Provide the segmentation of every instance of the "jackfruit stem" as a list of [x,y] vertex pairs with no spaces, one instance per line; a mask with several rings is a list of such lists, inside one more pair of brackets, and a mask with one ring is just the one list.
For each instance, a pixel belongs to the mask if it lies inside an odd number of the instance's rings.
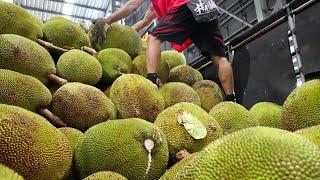
[[151,139],[146,139],[144,142],[144,146],[145,148],[148,152],[148,163],[145,175],[147,175],[151,167],[152,158],[151,153],[155,145],[154,141]]
[[89,29],[85,26],[85,22],[84,21],[80,21],[79,24],[82,29],[87,33],[88,33]]
[[39,110],[40,114],[46,118],[47,119],[54,124],[64,127],[67,127],[67,124],[63,122],[60,118],[61,117],[59,117],[54,114],[49,110],[45,108],[43,108]]
[[68,83],[69,82],[65,79],[61,78],[54,74],[49,74],[48,77],[48,79],[56,83],[61,86],[62,86]]
[[94,49],[86,46],[82,46],[84,47],[81,47],[81,51],[82,50],[90,54],[95,57],[97,56],[97,51]]
[[176,159],[181,160],[192,155],[192,154],[188,152],[188,151],[184,149],[185,150],[180,150],[176,155]]
[[37,43],[48,49],[52,49],[64,52],[68,52],[70,50],[66,49],[56,46],[49,42],[47,42],[41,39],[37,39]]

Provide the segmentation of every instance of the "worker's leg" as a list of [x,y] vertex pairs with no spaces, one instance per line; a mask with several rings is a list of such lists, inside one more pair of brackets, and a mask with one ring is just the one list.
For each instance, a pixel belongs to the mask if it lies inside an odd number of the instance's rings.
[[220,82],[226,95],[226,100],[230,101],[234,101],[235,98],[233,92],[234,94],[234,83],[233,72],[232,67],[228,60],[224,57],[216,56],[211,56],[211,59],[215,68],[217,69],[219,77]]
[[148,39],[147,54],[147,73],[156,73],[160,62],[161,56],[161,51],[160,47],[161,45],[161,41],[153,36],[151,35],[150,34]]
[[161,45],[161,41],[155,37],[151,35],[150,34],[148,39],[147,54],[146,66],[147,70],[147,78],[153,82],[153,83],[158,85],[159,87],[162,84],[160,79],[156,73],[158,73],[157,72],[161,57],[161,51],[160,47]]

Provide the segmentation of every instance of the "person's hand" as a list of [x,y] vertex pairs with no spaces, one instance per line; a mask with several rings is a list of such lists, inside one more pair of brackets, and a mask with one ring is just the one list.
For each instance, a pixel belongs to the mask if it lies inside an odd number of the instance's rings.
[[99,19],[92,20],[92,24],[94,25],[91,31],[93,32],[91,32],[93,36],[93,41],[99,44],[102,43],[104,43],[106,40],[106,35],[105,33],[110,26],[109,23],[108,25],[105,18],[97,18]]

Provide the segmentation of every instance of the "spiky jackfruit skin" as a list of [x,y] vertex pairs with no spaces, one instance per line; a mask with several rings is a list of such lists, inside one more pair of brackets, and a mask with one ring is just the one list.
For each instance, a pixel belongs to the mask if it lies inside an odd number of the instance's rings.
[[102,80],[107,83],[113,82],[114,80],[123,74],[131,73],[132,69],[132,61],[130,56],[124,51],[120,49],[114,48],[109,48],[103,50],[99,52],[97,58],[99,61],[102,67],[103,71],[103,76]]
[[81,131],[85,131],[92,126],[110,119],[116,119],[117,112],[115,107],[109,98],[106,97],[102,91],[92,86],[79,83],[76,82],[72,83],[68,83],[57,90],[53,97],[51,105],[51,109],[54,114],[58,116],[70,127],[76,128]]
[[216,105],[223,101],[224,99],[224,94],[222,90],[219,85],[212,81],[208,80],[203,80],[195,83],[192,87],[196,92],[198,95],[200,99],[201,105],[202,108],[208,112]]
[[91,175],[83,179],[84,180],[126,180],[128,179],[123,176],[117,173],[109,171],[100,171],[102,172],[98,172]]
[[26,75],[9,70],[4,69],[0,69],[0,103],[5,104],[18,106],[27,109],[31,111],[36,112],[41,108],[46,108],[50,107],[51,99],[52,101],[52,96],[49,90],[37,79],[31,76]]
[[0,165],[0,180],[23,180],[25,179],[13,170],[1,164]]
[[177,175],[178,171],[188,164],[189,162],[190,161],[194,159],[198,153],[195,153],[191,154],[191,155],[184,158],[178,162],[164,173],[159,180],[174,180],[176,175]]
[[[133,64],[133,68],[132,72],[136,74],[138,74],[144,77],[147,77],[147,67],[146,69],[147,64],[146,59],[146,55],[142,54],[144,55],[140,55],[135,58],[134,57]],[[159,68],[158,69],[157,74],[158,74],[160,78],[163,83],[167,81],[169,74],[170,69],[168,64],[163,60],[160,60]]]
[[201,73],[197,70],[187,65],[180,65],[170,70],[168,82],[182,82],[189,85],[190,86],[194,85],[197,82],[203,80],[203,77]]
[[85,137],[83,133],[80,131],[74,128],[66,127],[62,127],[64,128],[59,128],[59,129],[67,138],[73,150],[75,150],[77,146],[84,138]]
[[94,48],[98,51],[109,48],[118,48],[123,50],[127,53],[133,58],[137,56],[140,52],[142,48],[142,44],[141,39],[139,35],[135,30],[128,26],[114,23],[111,26],[106,32],[106,40],[104,43],[98,44],[93,40],[92,33],[92,26],[88,34],[90,38],[92,44]]
[[[75,154],[76,165],[81,177],[85,177],[93,173],[101,171],[111,171],[119,173],[129,179],[158,179],[165,171],[167,166],[168,156],[168,149],[167,142],[161,130],[156,126],[154,124],[141,119],[133,118],[132,119],[114,120],[102,123],[92,127],[86,131],[84,140],[79,145]],[[149,154],[144,144],[147,139],[154,141],[154,147],[151,151],[151,165],[149,171],[148,168]]]
[[0,68],[12,70],[18,72],[32,76],[40,80],[42,83],[47,84],[49,79],[47,78],[48,74],[55,74],[56,70],[54,62],[48,51],[44,48],[35,42],[21,36],[10,34],[0,35]]
[[143,77],[139,75],[133,74],[126,74],[119,77],[112,85],[110,92],[110,98],[119,112],[120,116],[123,118],[139,118],[144,119],[153,123],[159,113],[164,110],[165,106],[164,101],[160,93],[156,88],[152,82]]
[[170,82],[172,83],[168,83],[161,87],[160,92],[163,98],[165,103],[165,107],[167,108],[173,105],[178,103],[185,102],[193,103],[199,106],[201,106],[200,98],[199,97],[195,91],[189,86],[186,84],[178,82]]
[[283,126],[281,121],[282,107],[276,104],[268,102],[261,102],[256,104],[255,104],[249,111],[259,123],[260,126],[272,127],[281,129],[285,129]]
[[309,127],[320,124],[320,80],[313,80],[307,82],[300,87],[296,88],[287,98],[284,103],[283,106],[282,122],[288,130],[293,131],[304,128]]
[[0,34],[16,34],[25,37],[34,41],[38,39],[41,39],[43,35],[42,29],[42,25],[43,25],[39,18],[34,15],[31,14],[19,6],[14,4],[15,3],[10,3],[2,1],[0,1]]
[[56,66],[58,75],[63,78],[69,81],[70,82],[80,82],[86,84],[93,85],[97,84],[100,80],[102,76],[102,68],[98,60],[92,56],[85,52],[80,50],[74,49],[62,54],[59,59]]
[[169,50],[171,51],[163,51],[161,54],[161,58],[169,65],[170,69],[170,70],[180,65],[186,65],[186,59],[183,53],[178,53],[180,52]]
[[307,138],[315,144],[320,147],[320,125],[316,125],[318,126],[314,126],[302,129],[295,132],[295,133],[303,136]]
[[209,113],[214,119],[216,119],[221,126],[225,135],[239,130],[251,127],[258,126],[259,124],[258,122],[252,114],[245,108],[239,104],[232,102],[224,102],[220,103],[214,107],[212,109]]
[[[200,150],[211,142],[217,139],[223,135],[222,129],[221,128],[217,121],[201,108],[195,104],[183,102],[183,103],[176,104],[166,109],[159,114],[155,122],[154,122],[164,133],[168,142],[170,158],[174,159],[177,153],[181,150],[186,150],[190,153],[199,152]],[[207,132],[207,136],[203,139],[196,140],[188,133],[184,126],[179,123],[179,118],[184,112],[189,113],[200,121],[206,128]]]
[[177,174],[176,179],[190,180],[199,179],[209,180],[216,179],[276,179],[292,180],[297,179],[320,179],[320,161],[319,163],[320,153],[318,147],[303,137],[287,131],[268,127],[253,127],[233,133],[214,142],[209,145],[201,151],[195,159],[191,161],[182,169]]
[[52,180],[61,179],[70,171],[72,160],[72,150],[67,138],[44,118],[34,113],[19,107],[8,105],[0,104],[0,163],[1,163],[13,169],[26,179],[31,180],[45,179]]
[[63,17],[57,16],[46,21],[43,27],[44,39],[49,42],[50,42],[56,46],[64,48],[72,48],[79,49],[84,46],[88,46],[89,47],[91,46],[89,38],[85,31],[79,25],[74,22]]

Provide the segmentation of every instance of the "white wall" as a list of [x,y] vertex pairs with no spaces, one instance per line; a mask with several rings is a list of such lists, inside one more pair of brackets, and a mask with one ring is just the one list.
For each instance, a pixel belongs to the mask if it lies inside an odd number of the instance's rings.
[[9,2],[13,3],[13,0],[4,0],[5,2]]

